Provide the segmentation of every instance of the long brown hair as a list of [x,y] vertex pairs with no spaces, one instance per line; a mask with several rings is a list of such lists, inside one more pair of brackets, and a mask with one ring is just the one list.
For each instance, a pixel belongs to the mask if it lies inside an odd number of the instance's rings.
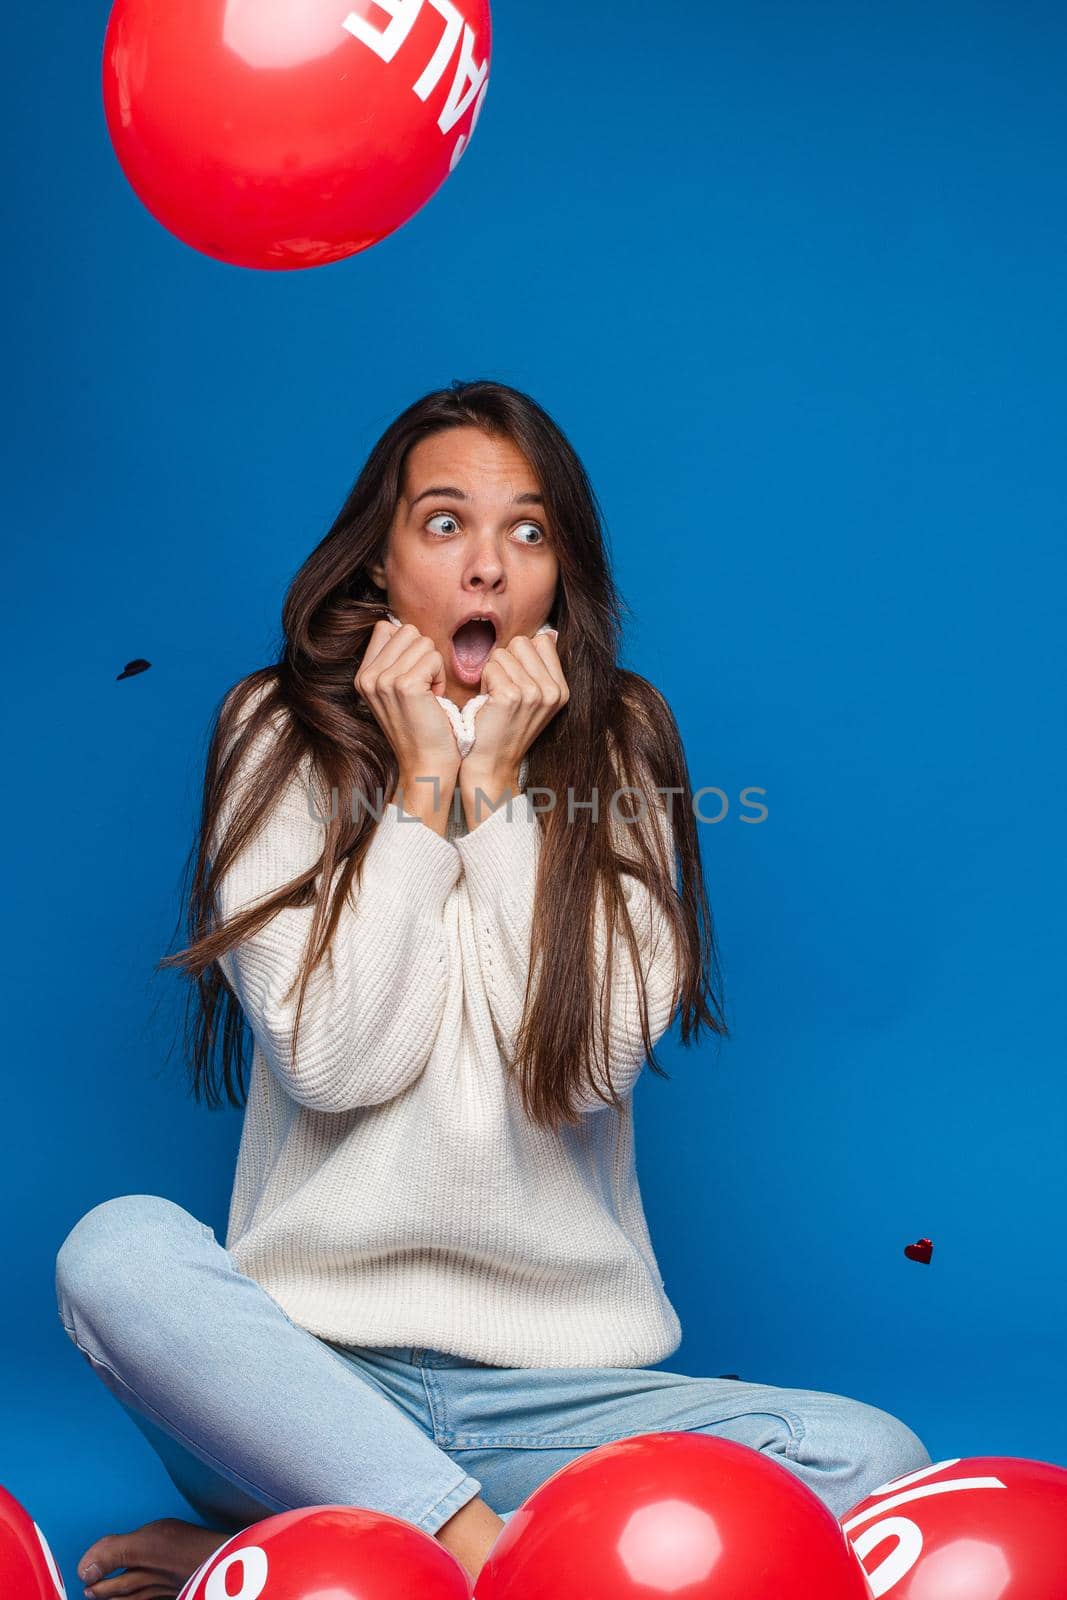
[[[430,434],[470,424],[512,441],[527,458],[539,482],[560,571],[551,619],[570,697],[528,751],[527,787],[544,786],[558,796],[610,796],[625,785],[680,790],[670,813],[681,875],[640,826],[625,828],[626,845],[636,838],[639,852],[617,853],[611,828],[598,826],[589,809],[561,804],[539,814],[542,844],[532,936],[531,967],[539,976],[527,1000],[512,1062],[526,1113],[545,1128],[578,1121],[571,1091],[595,1087],[589,1067],[595,1060],[593,935],[600,893],[611,951],[619,924],[636,963],[637,949],[618,875],[621,867],[646,883],[671,920],[682,962],[677,1005],[684,1045],[704,1026],[727,1037],[714,928],[705,893],[686,759],[676,722],[664,697],[647,680],[617,665],[623,605],[608,568],[599,503],[578,456],[556,423],[530,396],[498,382],[455,382],[416,401],[396,418],[377,441],[333,524],[296,573],[282,607],[284,644],[277,662],[249,674],[224,696],[212,721],[198,834],[185,869],[195,860],[187,907],[188,946],[158,964],[181,967],[191,978],[184,1033],[194,1096],[215,1107],[245,1104],[247,1023],[217,960],[285,907],[316,906],[301,968],[296,1031],[310,975],[327,954],[353,875],[357,880],[377,819],[366,807],[324,806],[325,832],[322,859],[270,897],[219,926],[213,911],[217,886],[303,762],[327,793],[393,796],[399,775],[393,749],[353,683],[374,623],[387,613],[386,598],[366,569],[383,558],[411,447]],[[215,842],[224,797],[247,752],[269,722],[277,731],[250,793]],[[642,1035],[650,1068],[664,1078],[649,1037],[647,1006],[641,1004]],[[650,815],[620,795],[618,814]],[[598,1037],[609,1038],[606,995]],[[610,1084],[611,1104],[623,1103]]]

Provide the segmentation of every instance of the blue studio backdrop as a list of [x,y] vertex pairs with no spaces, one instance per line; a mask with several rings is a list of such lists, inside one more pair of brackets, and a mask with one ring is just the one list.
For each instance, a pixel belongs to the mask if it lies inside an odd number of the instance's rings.
[[[619,587],[632,610],[624,661],[663,689],[682,727],[693,785],[721,789],[701,846],[724,967],[730,1042],[683,1051],[673,1031],[658,1051],[672,1081],[644,1073],[635,1097],[639,1171],[654,1244],[686,1337],[666,1368],[845,1393],[885,1408],[915,1428],[934,1458],[999,1452],[1067,1464],[1063,993],[1065,226],[1067,17],[1056,4],[842,4],[496,0],[490,88],[468,153],[434,199],[376,248],[317,271],[255,272],[214,261],[174,239],[140,204],[114,160],[98,81],[107,5],[13,12],[4,55],[11,211],[3,271],[9,330],[6,520],[7,1141],[1,1179],[9,1231],[0,1337],[0,1481],[31,1507],[78,1593],[73,1562],[92,1539],[160,1515],[190,1516],[159,1463],[62,1332],[54,1300],[54,1254],[77,1218],[103,1198],[136,1191],[170,1196],[223,1234],[242,1114],[195,1105],[175,1043],[183,980],[152,968],[176,943],[181,873],[194,830],[209,720],[226,687],[276,655],[285,587],[332,520],[378,433],[412,399],[455,378],[495,377],[534,394],[571,436],[603,501]],[[902,1247],[924,1235],[935,1243],[929,1266],[907,1260]],[[116,681],[133,656],[152,668]],[[764,821],[741,797],[760,788]]]

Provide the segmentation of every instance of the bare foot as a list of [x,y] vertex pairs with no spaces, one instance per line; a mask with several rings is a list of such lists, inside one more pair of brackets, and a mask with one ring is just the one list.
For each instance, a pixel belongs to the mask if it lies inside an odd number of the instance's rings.
[[[98,1600],[120,1597],[124,1600],[173,1600],[192,1573],[231,1536],[224,1531],[172,1518],[162,1518],[147,1523],[129,1533],[103,1536],[88,1548],[77,1565],[78,1577],[90,1585],[85,1592]],[[106,1576],[122,1568],[127,1569],[116,1577]]]

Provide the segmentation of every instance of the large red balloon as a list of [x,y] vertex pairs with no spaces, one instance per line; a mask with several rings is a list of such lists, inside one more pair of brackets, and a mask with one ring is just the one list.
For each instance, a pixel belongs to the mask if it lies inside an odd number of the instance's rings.
[[864,1567],[874,1600],[888,1595],[893,1600],[1058,1600],[1067,1593],[1067,1469],[1047,1463],[1020,1458],[991,1456],[947,1459],[882,1485],[842,1517],[842,1525]]
[[363,250],[403,224],[443,183],[466,148],[487,89],[491,38],[489,0],[114,0],[103,49],[103,96],[108,129],[123,172],[148,210],[179,239],[212,257],[245,267],[283,269],[322,265]]
[[0,1485],[0,1597],[7,1600],[67,1600],[64,1584],[48,1543],[41,1529],[20,1502]]
[[752,1447],[691,1432],[662,1432],[623,1439],[591,1450],[548,1477],[507,1521],[476,1581],[476,1600],[694,1600],[868,1600],[866,1580],[833,1512],[787,1468]]
[[176,1600],[321,1600],[470,1600],[469,1575],[440,1542],[410,1521],[369,1510],[337,1504],[293,1509],[267,1518],[240,1531],[214,1552],[189,1579]]

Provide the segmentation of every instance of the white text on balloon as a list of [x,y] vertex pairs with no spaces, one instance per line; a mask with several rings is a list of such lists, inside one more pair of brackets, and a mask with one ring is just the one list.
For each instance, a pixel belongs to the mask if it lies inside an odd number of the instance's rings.
[[[444,21],[443,31],[431,58],[412,87],[418,98],[425,101],[439,82],[459,45],[459,57],[446,101],[437,119],[441,133],[448,133],[483,89],[488,74],[488,58],[478,65],[474,57],[474,33],[452,0],[428,0]],[[341,25],[386,62],[391,62],[410,32],[426,0],[375,0],[375,4],[390,16],[387,25],[380,29],[355,12],[349,12]]]
[[851,1541],[859,1561],[889,1538],[896,1542],[873,1572],[865,1572],[874,1600],[879,1600],[914,1567],[923,1551],[922,1530],[911,1519],[885,1514],[908,1502],[945,1493],[987,1488],[1007,1488],[1003,1481],[994,1477],[975,1477],[954,1479],[908,1487],[947,1467],[958,1465],[959,1457],[936,1463],[888,1483],[873,1491],[873,1496],[884,1497],[881,1504],[872,1506],[841,1524],[846,1535],[863,1522],[875,1517],[881,1518]]

